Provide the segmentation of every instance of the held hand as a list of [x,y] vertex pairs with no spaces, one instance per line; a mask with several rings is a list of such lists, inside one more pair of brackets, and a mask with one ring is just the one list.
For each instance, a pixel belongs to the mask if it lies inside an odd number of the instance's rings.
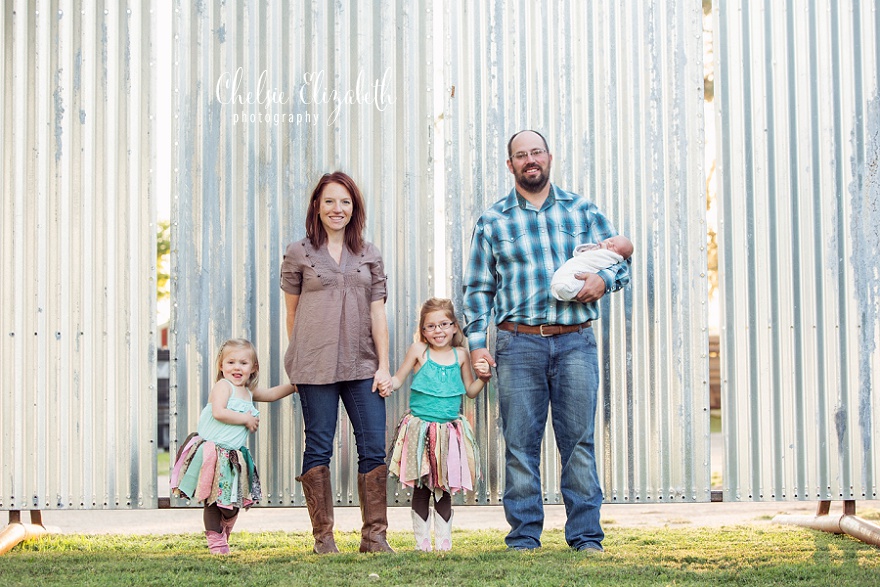
[[253,433],[257,431],[259,424],[259,418],[254,416],[250,414],[247,414],[247,421],[245,425],[249,432]]
[[478,377],[487,379],[491,377],[490,366],[488,362],[485,358],[481,358],[473,364],[474,370]]
[[599,275],[592,273],[580,273],[575,275],[575,278],[584,281],[583,287],[575,298],[578,302],[585,303],[594,302],[600,299],[605,294],[605,281]]
[[481,372],[477,366],[483,360],[488,366],[495,367],[496,365],[495,360],[486,348],[482,348],[471,351],[471,362],[479,378],[485,382],[491,379],[491,371]]
[[379,368],[374,375],[374,381],[372,387],[372,391],[375,392],[378,390],[380,397],[389,397],[393,391],[391,373],[386,369]]

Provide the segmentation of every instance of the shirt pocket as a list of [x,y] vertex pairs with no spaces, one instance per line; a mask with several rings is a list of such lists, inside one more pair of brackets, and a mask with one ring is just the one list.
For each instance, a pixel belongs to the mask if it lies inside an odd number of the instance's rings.
[[521,227],[517,226],[512,226],[497,235],[493,247],[497,261],[504,263],[525,263],[530,255],[530,244],[528,238],[528,231]]
[[560,232],[573,239],[578,240],[578,245],[582,242],[591,242],[588,227],[576,222],[570,218],[564,218],[559,225]]
[[560,235],[564,242],[565,250],[561,252],[567,259],[574,254],[574,249],[579,245],[593,242],[589,229],[575,222],[569,218],[565,218],[560,224],[558,228]]
[[318,265],[306,265],[303,269],[303,283],[302,287],[303,291],[319,291],[337,287],[338,282],[336,273],[326,268],[321,267],[318,263]]
[[347,289],[356,289],[363,290],[366,294],[368,300],[372,287],[372,276],[370,264],[360,257],[356,268],[348,270],[344,276],[345,285]]

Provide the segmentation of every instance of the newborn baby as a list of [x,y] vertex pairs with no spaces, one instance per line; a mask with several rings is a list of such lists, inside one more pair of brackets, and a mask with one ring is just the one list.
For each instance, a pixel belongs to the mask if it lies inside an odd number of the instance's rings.
[[554,273],[551,283],[551,293],[557,299],[563,301],[573,301],[583,287],[584,281],[575,277],[576,274],[587,273],[594,273],[623,261],[631,256],[633,252],[633,244],[629,239],[621,235],[609,238],[599,243],[587,243],[578,245],[575,249],[572,257],[568,260]]

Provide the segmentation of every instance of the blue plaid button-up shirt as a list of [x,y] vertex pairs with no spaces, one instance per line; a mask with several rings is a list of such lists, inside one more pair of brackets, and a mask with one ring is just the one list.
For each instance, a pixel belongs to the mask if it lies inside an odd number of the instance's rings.
[[[575,247],[581,243],[598,242],[617,234],[612,225],[593,203],[581,196],[567,192],[551,183],[551,192],[540,210],[523,200],[526,206],[521,206],[515,189],[484,212],[477,222],[473,234],[469,259],[465,272],[463,305],[467,324],[464,329],[471,350],[486,348],[486,332],[493,310],[496,323],[510,321],[528,325],[553,324],[574,325],[599,318],[599,308],[596,302],[586,304],[556,300],[550,293],[552,275],[573,253]],[[630,259],[598,272],[606,283],[606,292],[617,291],[630,282]]]

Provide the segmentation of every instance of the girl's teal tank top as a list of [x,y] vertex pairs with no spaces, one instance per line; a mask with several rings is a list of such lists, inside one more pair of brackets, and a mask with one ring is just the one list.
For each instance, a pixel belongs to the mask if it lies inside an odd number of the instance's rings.
[[459,415],[461,404],[461,398],[466,392],[461,375],[457,349],[453,348],[455,359],[454,365],[441,365],[430,359],[430,347],[426,351],[426,361],[414,376],[411,386],[410,409],[413,415],[423,420],[434,422],[448,422],[456,419]]
[[[224,448],[237,450],[246,444],[249,432],[245,425],[230,424],[216,420],[212,413],[212,405],[210,401],[203,409],[199,420],[197,432],[204,440],[209,440]],[[252,402],[252,392],[250,402],[234,397],[234,386],[230,381],[223,379],[233,387],[233,392],[228,401],[226,407],[231,410],[242,413],[249,412],[256,417],[260,414]]]

